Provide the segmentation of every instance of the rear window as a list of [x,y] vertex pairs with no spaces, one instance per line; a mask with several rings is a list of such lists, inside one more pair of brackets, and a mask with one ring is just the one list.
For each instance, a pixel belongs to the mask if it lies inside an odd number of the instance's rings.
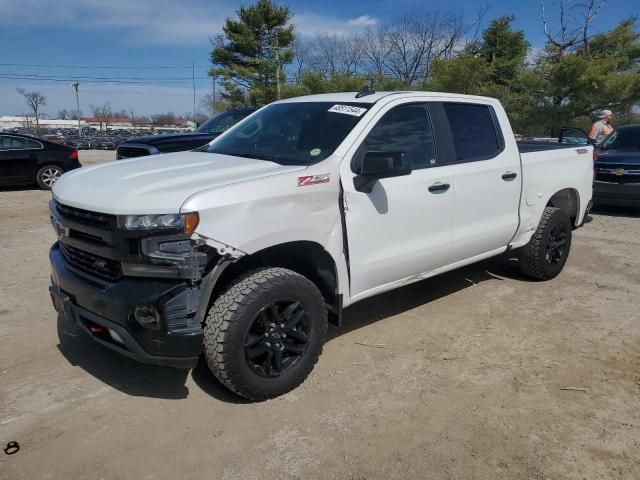
[[26,139],[20,137],[6,136],[0,136],[0,149],[5,150],[22,149],[26,148]]
[[464,162],[488,159],[497,156],[502,149],[502,136],[494,121],[492,106],[466,103],[444,103],[443,105],[451,130],[457,162]]

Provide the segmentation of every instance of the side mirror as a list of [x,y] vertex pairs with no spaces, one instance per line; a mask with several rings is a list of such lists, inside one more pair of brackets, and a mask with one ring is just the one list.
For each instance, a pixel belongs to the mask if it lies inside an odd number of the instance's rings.
[[412,171],[410,162],[406,153],[400,152],[380,152],[370,151],[365,153],[360,166],[356,170],[357,175],[354,179],[354,186],[357,191],[365,193],[371,193],[374,183],[381,178],[385,178],[409,175]]

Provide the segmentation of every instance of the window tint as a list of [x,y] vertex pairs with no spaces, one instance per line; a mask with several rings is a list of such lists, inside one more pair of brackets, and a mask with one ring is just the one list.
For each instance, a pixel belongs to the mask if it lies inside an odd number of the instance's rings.
[[490,106],[474,104],[444,103],[443,105],[450,127],[456,155],[456,161],[469,161],[487,159],[496,156],[501,150],[501,143],[493,119],[492,110]]
[[27,145],[26,139],[18,137],[8,136],[0,136],[0,149],[5,150],[22,149],[26,148],[26,143]]
[[435,148],[433,136],[426,110],[425,105],[421,104],[412,104],[396,107],[386,113],[369,133],[360,150],[362,156],[368,151],[393,152],[402,152],[408,155],[413,169],[423,168],[435,164]]
[[34,140],[28,139],[26,141],[26,147],[24,148],[31,149],[41,149],[42,147],[42,145],[38,142]]

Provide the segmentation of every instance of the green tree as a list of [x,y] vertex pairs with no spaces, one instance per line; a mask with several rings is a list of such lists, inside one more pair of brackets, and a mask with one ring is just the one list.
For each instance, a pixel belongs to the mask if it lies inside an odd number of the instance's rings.
[[224,34],[217,38],[215,47],[210,54],[214,67],[209,74],[219,76],[225,91],[222,96],[232,104],[246,103],[263,104],[276,100],[278,87],[284,81],[283,66],[291,61],[293,56],[291,48],[294,37],[294,26],[289,23],[292,15],[288,7],[276,6],[272,0],[258,0],[255,4],[247,7],[243,6],[237,11],[237,20],[227,18],[223,27]]
[[492,21],[483,32],[480,40],[468,44],[459,55],[448,59],[439,59],[434,62],[432,77],[422,88],[449,92],[490,96],[498,98],[504,105],[516,130],[521,131],[531,114],[531,107],[536,103],[531,97],[531,92],[540,87],[535,78],[528,74],[525,61],[529,46],[523,31],[512,31],[513,16],[504,16]]
[[545,94],[538,112],[546,121],[551,133],[555,133],[564,125],[576,124],[585,127],[591,123],[594,112],[604,108],[610,109],[619,114],[628,114],[633,106],[640,100],[640,36],[635,30],[635,19],[627,19],[618,24],[613,30],[593,36],[587,45],[582,44],[571,51],[558,55],[553,46],[549,45],[535,67],[535,71],[544,83],[543,87]]

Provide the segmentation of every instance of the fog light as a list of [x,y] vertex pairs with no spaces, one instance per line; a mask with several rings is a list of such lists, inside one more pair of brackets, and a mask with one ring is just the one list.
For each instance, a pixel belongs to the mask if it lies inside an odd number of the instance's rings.
[[109,331],[111,338],[115,341],[119,343],[124,344],[124,342],[120,335],[114,330],[110,329],[109,330]]
[[151,306],[139,306],[135,308],[134,316],[137,322],[142,326],[146,328],[150,328],[154,329],[160,327],[160,318],[159,314],[157,310]]

